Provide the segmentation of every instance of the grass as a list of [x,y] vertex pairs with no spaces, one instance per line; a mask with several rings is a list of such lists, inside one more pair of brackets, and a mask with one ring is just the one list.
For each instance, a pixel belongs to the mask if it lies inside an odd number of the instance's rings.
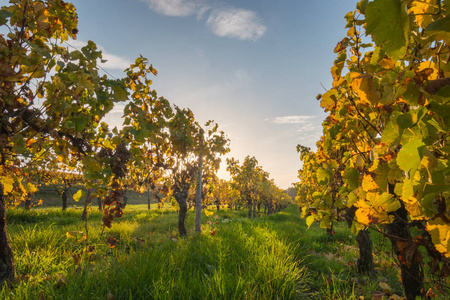
[[[362,276],[355,271],[354,263],[357,258],[356,242],[348,229],[339,225],[335,228],[336,234],[331,236],[314,224],[308,230],[294,205],[275,215],[248,220],[245,211],[220,210],[209,217],[203,216],[203,234],[193,233],[194,213],[190,211],[187,218],[188,238],[180,238],[177,234],[177,214],[170,208],[159,210],[154,207],[150,210],[143,205],[128,205],[123,216],[101,235],[101,213],[95,209],[90,213],[88,225],[88,241],[90,247],[86,250],[86,242],[65,236],[68,231],[86,231],[84,222],[80,222],[81,210],[71,208],[64,212],[59,208],[43,208],[27,211],[20,209],[8,211],[8,230],[16,261],[16,284],[4,287],[0,292],[0,299],[363,299],[370,299],[374,293],[382,293],[380,282],[388,284],[392,289],[391,294],[402,295],[396,265],[390,256],[386,255],[387,243],[382,237],[373,234],[377,272],[376,278]],[[118,239],[117,247],[110,248],[105,239],[109,236]]]

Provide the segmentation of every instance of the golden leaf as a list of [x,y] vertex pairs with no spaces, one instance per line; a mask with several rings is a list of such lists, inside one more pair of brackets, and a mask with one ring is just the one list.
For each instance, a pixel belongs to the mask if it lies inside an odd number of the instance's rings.
[[427,222],[426,229],[430,234],[433,242],[437,250],[444,254],[446,257],[450,257],[450,225],[446,223],[440,218],[435,219]]
[[38,187],[31,183],[27,183],[26,188],[27,192],[31,194],[33,194],[37,192],[39,190]]
[[415,20],[420,27],[425,28],[431,23],[433,19],[433,15],[432,14],[437,12],[436,0],[419,0],[417,1],[413,1],[409,10],[409,14],[410,14],[414,15],[415,19]]
[[352,80],[350,85],[353,90],[358,96],[362,102],[366,102],[373,105],[377,104],[378,100],[378,94],[375,88],[372,75],[367,74],[363,74],[355,72],[350,73],[350,77]]
[[3,185],[3,194],[5,195],[13,191],[13,187],[14,181],[12,178],[8,178],[8,177],[1,176],[0,179],[0,181]]
[[362,183],[362,186],[363,190],[367,192],[370,191],[378,189],[379,187],[373,179],[371,175],[364,175]]
[[378,63],[382,68],[387,69],[391,69],[395,66],[395,62],[393,60],[386,58],[384,58]]

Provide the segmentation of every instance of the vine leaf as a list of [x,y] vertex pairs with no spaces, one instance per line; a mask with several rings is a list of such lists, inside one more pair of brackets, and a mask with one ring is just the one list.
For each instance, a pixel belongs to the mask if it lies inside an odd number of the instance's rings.
[[371,75],[358,73],[355,72],[350,74],[350,76],[352,79],[351,86],[354,92],[360,97],[361,101],[370,104],[375,105],[378,101],[378,97],[377,92],[374,85],[373,78]]
[[372,35],[374,42],[381,47],[394,59],[399,59],[406,53],[406,47],[405,28],[407,28],[408,22],[406,11],[404,8],[404,4],[399,0],[374,0],[367,5],[366,11],[366,33]]
[[73,195],[73,197],[74,201],[78,202],[81,198],[85,196],[85,192],[83,190],[79,190],[78,192]]
[[450,227],[440,218],[436,218],[438,219],[428,221],[427,226],[426,224],[426,229],[431,236],[434,244],[437,250],[444,254],[446,257],[450,257]]
[[442,39],[446,42],[450,42],[450,16],[447,16],[443,18],[433,22],[427,26],[426,31],[432,34],[436,34],[436,38],[438,39]]
[[3,194],[6,195],[11,192],[13,191],[13,187],[14,181],[12,178],[1,176],[0,179],[0,181],[3,185]]
[[420,140],[414,140],[404,145],[398,154],[397,161],[398,166],[404,171],[414,174],[419,166],[422,158],[423,151],[425,144]]

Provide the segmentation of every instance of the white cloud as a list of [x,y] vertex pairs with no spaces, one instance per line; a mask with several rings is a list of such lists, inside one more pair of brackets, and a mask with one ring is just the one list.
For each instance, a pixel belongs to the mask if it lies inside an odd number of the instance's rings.
[[109,69],[115,69],[124,70],[129,67],[132,62],[129,60],[123,57],[118,56],[107,52],[108,51],[102,50],[103,58],[103,59],[107,61],[105,63],[101,63],[102,68]]
[[195,14],[204,12],[205,6],[201,2],[189,0],[140,0],[143,2],[147,3],[148,7],[152,10],[160,14],[166,15],[168,16],[183,17]]
[[236,38],[242,40],[257,40],[263,36],[267,28],[263,24],[262,20],[258,16],[256,12],[249,10],[230,7],[225,7],[218,2],[208,4],[206,0],[140,0],[148,5],[149,9],[157,13],[168,16],[177,17],[185,17],[195,15],[199,21],[209,12],[205,25],[215,34],[222,37]]
[[306,135],[306,132],[313,132],[323,129],[319,126],[317,126],[311,123],[308,123],[298,129],[297,130],[298,133],[304,133],[302,134]]
[[[102,68],[107,69],[113,70],[114,69],[120,70],[124,70],[129,67],[132,62],[126,58],[108,52],[105,48],[98,44],[97,45],[98,49],[101,50],[102,54],[102,59],[107,61],[104,63],[99,62],[99,64]],[[87,45],[87,42],[80,40],[73,40],[69,42],[64,42],[68,45],[78,50],[81,50],[81,48]]]
[[267,28],[262,23],[260,19],[254,11],[242,9],[228,8],[229,9],[214,10],[208,18],[206,24],[211,30],[215,34],[222,37],[226,37],[237,38],[243,40],[257,40],[264,34]]
[[273,123],[278,124],[301,124],[306,123],[312,121],[312,119],[317,118],[314,116],[285,116],[281,117],[276,117],[272,119],[267,119]]

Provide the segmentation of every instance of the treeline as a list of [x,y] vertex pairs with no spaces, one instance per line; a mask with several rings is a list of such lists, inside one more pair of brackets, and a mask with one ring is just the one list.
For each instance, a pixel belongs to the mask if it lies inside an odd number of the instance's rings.
[[449,21],[450,1],[422,1],[362,0],[357,3],[357,10],[346,15],[348,33],[333,49],[337,56],[331,69],[334,84],[326,93],[317,97],[321,106],[328,114],[323,123],[323,132],[315,151],[301,145],[297,146],[304,167],[299,171],[298,195],[297,201],[309,226],[316,220],[331,233],[334,222],[346,221],[356,236],[360,251],[358,270],[373,275],[375,271],[370,231],[379,231],[391,241],[393,256],[397,259],[406,299],[415,299],[420,296],[429,298],[447,288],[450,271],[450,134],[450,48]]
[[[236,210],[249,209],[249,217],[272,214],[283,209],[289,204],[293,202],[291,195],[294,189],[283,190],[277,187],[273,180],[269,178],[269,174],[258,167],[254,170],[256,175],[254,179],[249,178],[246,184],[238,184],[242,178],[235,176],[230,180],[219,179],[215,174],[203,180],[201,206],[210,210],[231,209]],[[55,173],[47,177],[45,182],[36,182],[37,189],[34,194],[28,194],[28,198],[20,204],[26,209],[42,206],[59,206],[64,210],[74,206],[78,208],[83,207],[85,203],[75,196],[80,190],[85,190],[81,176],[69,173]],[[166,207],[178,207],[175,199],[170,192],[164,192],[165,188],[162,184],[158,184],[145,190],[145,186],[130,188],[124,191],[122,202],[124,209],[127,204],[147,204],[147,208],[151,209],[150,203],[157,204],[158,209]],[[195,208],[196,200],[196,191],[198,179],[191,185],[187,199],[188,210]],[[97,206],[102,211],[102,199],[91,199],[90,206]],[[233,158],[229,160],[229,164],[238,164],[238,160]],[[246,157],[244,164],[251,160],[257,161],[254,157]],[[252,170],[250,169],[242,168],[243,172]]]

